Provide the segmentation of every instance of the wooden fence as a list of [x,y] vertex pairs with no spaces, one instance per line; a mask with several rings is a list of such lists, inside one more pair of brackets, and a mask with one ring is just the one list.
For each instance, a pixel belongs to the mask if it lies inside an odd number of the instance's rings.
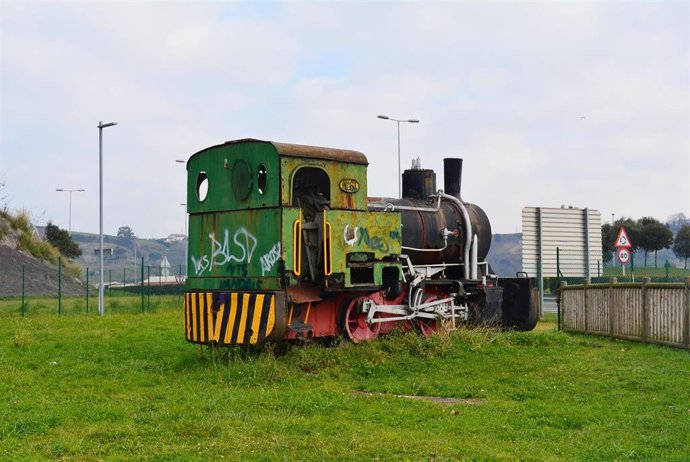
[[587,333],[690,349],[690,277],[683,283],[649,283],[647,279],[641,283],[628,283],[618,284],[614,277],[609,284],[562,285],[560,304],[562,329],[566,331]]

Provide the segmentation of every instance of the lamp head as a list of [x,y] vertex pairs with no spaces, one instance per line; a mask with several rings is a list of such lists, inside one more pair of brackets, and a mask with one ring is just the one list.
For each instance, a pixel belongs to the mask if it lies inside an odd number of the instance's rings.
[[388,116],[384,115],[379,115],[376,117],[384,120],[388,120],[389,118]]

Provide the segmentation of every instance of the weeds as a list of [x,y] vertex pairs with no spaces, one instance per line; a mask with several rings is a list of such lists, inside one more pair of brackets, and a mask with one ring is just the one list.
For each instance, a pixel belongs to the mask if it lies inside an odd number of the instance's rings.
[[14,346],[18,348],[25,348],[31,345],[33,341],[33,335],[30,331],[23,329],[19,329],[15,334],[13,342]]

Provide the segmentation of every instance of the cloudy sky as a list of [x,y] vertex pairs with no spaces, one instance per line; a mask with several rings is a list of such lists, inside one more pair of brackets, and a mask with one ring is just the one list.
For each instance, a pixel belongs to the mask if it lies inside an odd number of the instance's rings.
[[139,237],[161,237],[184,229],[185,167],[174,162],[210,145],[246,137],[363,151],[369,159],[369,195],[396,196],[396,123],[375,118],[377,114],[422,120],[420,124],[401,124],[402,164],[420,156],[423,167],[436,169],[441,186],[443,157],[464,157],[463,199],[485,208],[495,232],[510,233],[521,229],[521,209],[526,206],[558,207],[562,204],[599,209],[603,218],[650,215],[663,220],[677,211],[690,215],[689,2],[683,2],[261,2],[42,2],[1,0],[0,117],[0,206],[28,209],[39,225],[51,220],[65,229],[68,224],[68,196],[55,188],[86,188],[73,196],[72,229],[98,233],[98,121],[119,123],[105,130],[105,232],[114,234],[119,226],[129,225]]

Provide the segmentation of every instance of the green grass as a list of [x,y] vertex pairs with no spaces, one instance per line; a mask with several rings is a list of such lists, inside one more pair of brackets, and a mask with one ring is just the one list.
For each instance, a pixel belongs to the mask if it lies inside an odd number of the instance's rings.
[[[666,277],[666,270],[661,263],[659,268],[635,266],[635,277]],[[669,267],[669,277],[674,278],[685,278],[690,277],[690,269],[686,269],[673,267]],[[607,277],[621,277],[622,271],[621,266],[616,267],[608,267],[604,268],[603,276]],[[630,277],[630,266],[626,265],[626,276]]]
[[[682,350],[555,332],[552,318],[533,332],[460,331],[427,339],[409,333],[366,344],[275,348],[259,352],[236,349],[204,350],[183,340],[180,304],[174,296],[149,314],[111,312],[103,318],[90,314],[63,316],[43,312],[22,318],[15,315],[0,317],[0,460],[348,460],[689,460],[690,448],[690,354]],[[395,395],[454,397],[474,400],[447,404],[406,399]]]
[[[27,297],[24,302],[24,312],[25,316],[48,315],[58,315],[58,311],[63,315],[87,314],[87,300],[85,296],[79,297],[65,297],[62,300],[61,308],[57,297]],[[104,312],[121,314],[126,313],[141,313],[141,295],[132,295],[113,292],[113,296],[104,296]],[[144,312],[155,311],[161,308],[167,308],[181,306],[182,299],[181,295],[149,296],[144,296]],[[21,316],[22,308],[22,302],[21,297],[9,297],[0,300],[0,318]],[[98,313],[98,290],[92,290],[88,300],[88,313]]]

